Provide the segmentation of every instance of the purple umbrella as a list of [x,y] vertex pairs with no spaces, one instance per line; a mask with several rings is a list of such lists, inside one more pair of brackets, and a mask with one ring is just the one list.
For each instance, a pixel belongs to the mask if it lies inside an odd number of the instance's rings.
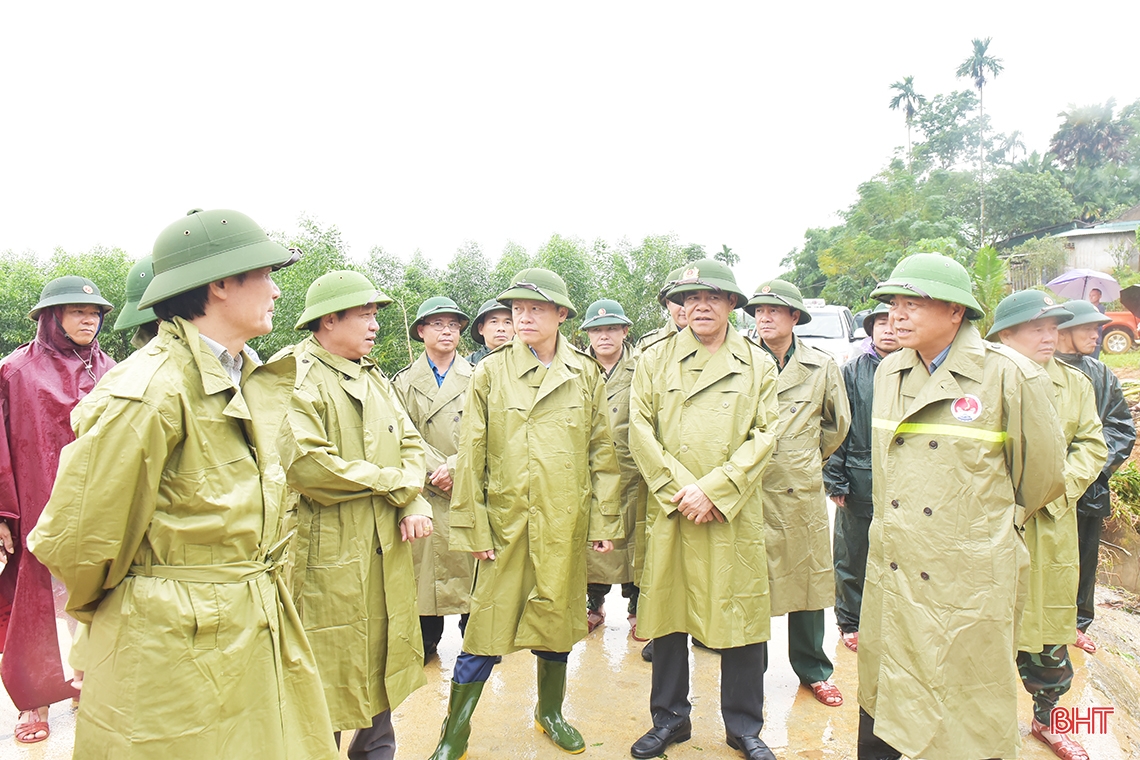
[[1099,271],[1088,269],[1073,269],[1058,276],[1046,284],[1056,295],[1069,299],[1088,299],[1089,292],[1094,289],[1100,289],[1102,302],[1112,301],[1119,298],[1121,289],[1119,283],[1110,275]]

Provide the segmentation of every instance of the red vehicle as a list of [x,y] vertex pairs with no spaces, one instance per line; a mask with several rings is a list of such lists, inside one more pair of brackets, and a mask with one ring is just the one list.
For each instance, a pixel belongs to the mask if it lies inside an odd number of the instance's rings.
[[1102,329],[1102,349],[1105,353],[1114,354],[1121,354],[1130,351],[1140,336],[1140,286],[1134,285],[1122,289],[1120,297],[1121,302],[1129,311],[1109,311],[1105,315],[1113,321],[1104,325]]

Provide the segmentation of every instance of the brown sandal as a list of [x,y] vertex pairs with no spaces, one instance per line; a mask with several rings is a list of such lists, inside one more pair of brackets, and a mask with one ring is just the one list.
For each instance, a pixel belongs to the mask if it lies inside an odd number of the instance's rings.
[[[47,721],[39,719],[40,714],[38,709],[36,710],[24,711],[20,713],[20,718],[26,715],[34,715],[36,720],[24,723],[16,723],[14,734],[15,739],[18,743],[25,744],[33,744],[46,740],[50,735],[50,729]],[[42,736],[35,735],[42,731],[45,734]]]
[[809,685],[809,687],[818,701],[828,707],[837,707],[843,705],[843,697],[837,686],[828,681],[821,681]]
[[605,620],[605,613],[602,609],[596,610],[591,610],[587,609],[587,621],[588,633],[592,633],[595,629],[604,624]]
[[1054,733],[1056,739],[1050,740],[1043,734],[1050,728],[1033,718],[1031,726],[1032,735],[1047,745],[1057,757],[1063,760],[1088,760],[1091,758],[1081,744],[1072,739],[1067,735]]
[[858,631],[852,632],[841,632],[840,636],[843,644],[847,648],[851,651],[857,653],[858,651]]

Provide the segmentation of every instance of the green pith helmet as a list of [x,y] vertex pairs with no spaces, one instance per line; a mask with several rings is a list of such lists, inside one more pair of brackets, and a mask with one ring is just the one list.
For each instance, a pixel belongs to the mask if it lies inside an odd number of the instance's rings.
[[99,288],[89,279],[74,275],[69,275],[54,279],[47,283],[41,291],[40,299],[27,316],[32,320],[36,322],[41,311],[46,308],[59,305],[82,304],[88,304],[100,306],[104,315],[108,313],[114,308],[112,304],[101,296]]
[[510,307],[501,303],[495,299],[489,299],[482,304],[471,326],[470,336],[477,344],[485,346],[485,340],[479,329],[489,314],[496,311],[506,311],[509,315],[511,311]]
[[166,227],[156,239],[152,252],[154,277],[139,303],[139,308],[145,308],[211,282],[265,267],[277,269],[293,264],[301,257],[298,249],[288,249],[269,239],[266,232],[245,214],[231,210],[210,210],[192,209],[186,216]]
[[297,330],[303,329],[313,321],[329,314],[333,314],[347,309],[375,303],[381,308],[392,303],[392,299],[381,291],[363,274],[349,270],[334,270],[319,277],[307,289],[304,309],[295,326]]
[[862,318],[862,324],[864,331],[868,336],[872,336],[873,332],[873,326],[875,321],[879,316],[888,315],[890,310],[889,304],[881,302],[871,310]]
[[667,293],[666,297],[675,303],[683,303],[685,294],[696,291],[712,291],[737,294],[736,308],[742,307],[748,299],[748,295],[741,290],[731,269],[720,261],[706,258],[695,261],[685,266],[681,273]]
[[562,278],[552,271],[540,268],[529,268],[521,271],[513,278],[511,286],[497,297],[498,301],[509,305],[513,300],[533,300],[550,302],[568,309],[568,318],[574,318],[577,313],[576,308],[569,299],[567,286]]
[[409,327],[408,333],[410,338],[418,342],[424,342],[418,334],[417,327],[426,320],[431,317],[442,314],[453,314],[459,318],[460,325],[459,334],[468,326],[470,319],[451,298],[441,296],[426,299],[419,307],[414,321]]
[[611,325],[631,326],[633,322],[625,316],[623,307],[616,301],[609,299],[603,299],[594,302],[588,307],[580,329],[584,331],[593,328]]
[[1023,290],[1005,297],[997,306],[994,313],[994,325],[986,335],[986,339],[993,339],[1003,330],[1042,318],[1056,318],[1059,324],[1073,320],[1073,314],[1064,306],[1058,304],[1044,292],[1035,290]]
[[667,298],[668,291],[672,288],[676,281],[682,277],[685,267],[679,267],[669,273],[665,282],[659,291],[657,298],[658,302],[663,308],[667,308],[668,299]]
[[785,306],[800,312],[797,324],[805,324],[811,321],[812,317],[804,305],[801,291],[794,284],[781,279],[774,279],[763,283],[757,288],[756,292],[743,308],[749,315],[755,317],[756,308],[761,305]]
[[1067,329],[1089,324],[1106,324],[1111,322],[1112,320],[1100,312],[1095,305],[1086,300],[1073,300],[1063,303],[1064,308],[1073,315],[1073,319],[1064,323],[1061,329]]
[[888,303],[893,295],[899,295],[934,299],[966,306],[966,317],[971,320],[981,319],[984,315],[982,308],[973,295],[969,274],[963,266],[951,258],[935,253],[919,253],[906,257],[897,264],[887,280],[879,284],[871,293],[872,298]]
[[125,289],[125,304],[114,325],[114,331],[121,331],[159,320],[150,307],[141,311],[138,307],[138,303],[153,277],[153,270],[152,257],[148,254],[134,264],[128,274]]

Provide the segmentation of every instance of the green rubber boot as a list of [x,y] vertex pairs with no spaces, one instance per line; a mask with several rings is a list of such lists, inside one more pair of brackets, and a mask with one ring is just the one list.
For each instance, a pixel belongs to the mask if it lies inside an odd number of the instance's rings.
[[535,726],[550,737],[559,748],[571,754],[577,754],[583,752],[585,748],[584,740],[580,733],[566,721],[562,713],[562,707],[565,691],[567,663],[537,658],[537,668],[538,703],[535,710]]
[[452,680],[448,713],[442,726],[440,739],[436,749],[428,760],[467,760],[467,747],[470,734],[470,720],[481,694],[485,682],[480,681],[464,684],[458,683]]

